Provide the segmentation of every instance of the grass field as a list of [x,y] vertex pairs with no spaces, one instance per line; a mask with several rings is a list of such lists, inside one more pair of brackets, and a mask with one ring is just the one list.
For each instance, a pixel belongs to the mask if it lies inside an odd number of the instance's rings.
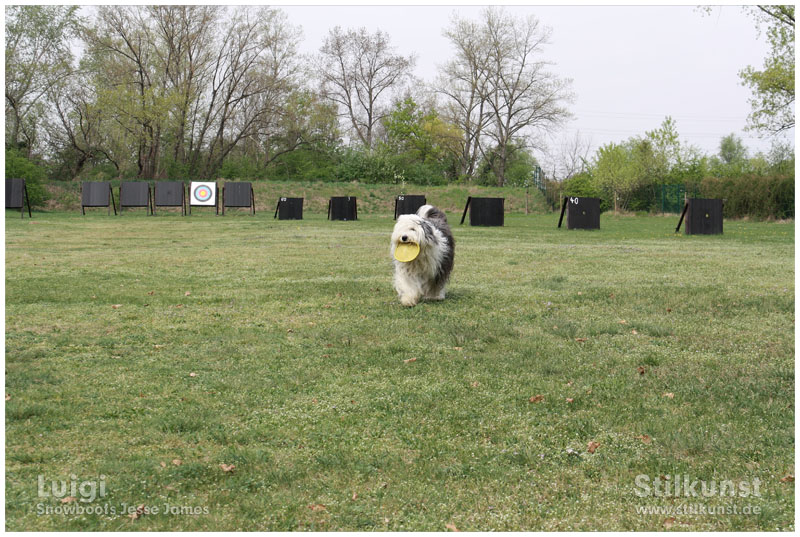
[[[726,222],[724,236],[675,236],[676,217],[602,217],[600,232],[556,230],[557,215],[508,216],[504,228],[455,227],[456,265],[447,301],[404,309],[393,295],[388,247],[392,219],[366,214],[359,222],[328,222],[317,213],[300,222],[275,222],[270,215],[119,216],[38,213],[31,221],[9,211],[6,218],[6,527],[10,530],[613,530],[791,530],[794,524],[794,426],[794,223]],[[637,476],[760,483],[760,496],[700,498],[637,496]],[[106,496],[87,503],[53,496],[50,483],[100,481]],[[704,504],[717,514],[641,514],[637,508],[674,508],[687,504]],[[116,510],[107,514],[46,514],[79,505]],[[758,514],[719,514],[719,507],[755,510]],[[42,479],[47,497],[37,496]]]

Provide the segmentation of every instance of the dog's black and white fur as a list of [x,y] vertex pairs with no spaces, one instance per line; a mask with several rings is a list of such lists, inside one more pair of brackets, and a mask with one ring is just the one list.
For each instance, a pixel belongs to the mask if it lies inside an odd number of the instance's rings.
[[[445,296],[445,288],[453,268],[455,243],[444,212],[431,205],[423,205],[415,214],[399,215],[391,237],[391,254],[394,261],[394,286],[399,296],[400,302],[405,306],[413,307],[423,298],[433,300],[443,300]],[[395,249],[400,243],[417,243],[420,248],[419,254],[412,262],[401,262],[394,259]]]

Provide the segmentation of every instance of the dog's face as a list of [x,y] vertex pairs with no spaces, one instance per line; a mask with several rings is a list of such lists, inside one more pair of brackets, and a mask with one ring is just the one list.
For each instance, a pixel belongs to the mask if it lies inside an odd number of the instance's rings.
[[393,250],[398,244],[409,243],[415,243],[419,245],[421,249],[425,246],[425,232],[424,228],[427,224],[423,222],[422,218],[416,215],[407,214],[399,216],[393,230],[391,241]]

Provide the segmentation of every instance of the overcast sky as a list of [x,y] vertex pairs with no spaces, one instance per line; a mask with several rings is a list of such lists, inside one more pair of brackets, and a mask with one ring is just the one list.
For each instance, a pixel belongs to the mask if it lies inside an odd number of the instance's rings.
[[[764,35],[759,38],[751,18],[738,6],[717,7],[708,16],[689,6],[646,7],[628,6],[609,7],[593,6],[556,7],[548,6],[509,6],[505,10],[520,15],[533,14],[552,29],[551,43],[545,50],[545,59],[554,62],[553,71],[562,77],[572,79],[576,98],[572,108],[575,117],[562,134],[569,137],[576,131],[591,139],[593,148],[611,141],[618,142],[658,127],[667,114],[675,119],[681,140],[697,146],[708,154],[717,153],[721,137],[733,132],[741,137],[752,153],[769,150],[770,141],[743,130],[749,110],[749,90],[741,85],[737,73],[748,65],[761,67],[769,49]],[[441,34],[453,13],[476,19],[483,8],[479,6],[277,6],[287,13],[291,22],[303,28],[304,38],[301,48],[304,53],[317,53],[328,30],[337,25],[347,28],[365,27],[372,31],[379,29],[389,34],[397,52],[417,55],[415,75],[429,82],[434,80],[439,66],[453,55],[449,43]]]

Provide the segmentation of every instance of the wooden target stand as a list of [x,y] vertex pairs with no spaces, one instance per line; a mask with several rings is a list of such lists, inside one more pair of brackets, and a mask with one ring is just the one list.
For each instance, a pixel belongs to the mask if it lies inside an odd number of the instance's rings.
[[567,229],[600,229],[600,199],[589,197],[565,197],[562,203],[562,207],[557,228],[561,228],[565,213],[567,218]]
[[[219,215],[219,188],[215,182],[191,182],[189,189],[189,215],[192,215],[192,207],[213,207],[215,211],[215,215]],[[210,193],[207,199],[202,188],[210,189]]]
[[468,197],[460,224],[463,224],[468,210],[470,213],[470,226],[504,226],[504,198],[488,198]]
[[718,234],[723,234],[723,214],[724,200],[717,199],[689,198],[686,202],[675,231],[677,234],[685,218],[685,234],[689,235],[694,234],[705,234],[709,235]]
[[187,209],[185,185],[182,181],[156,181],[154,188],[154,204],[153,213],[155,216],[155,208],[160,207],[177,207],[181,208],[181,215],[184,216],[187,214]]
[[32,218],[30,204],[25,179],[19,178],[10,178],[6,180],[5,209],[20,209],[21,218],[24,218],[24,211],[25,205],[27,205],[29,218]]
[[347,197],[331,197],[328,206],[328,219],[331,220],[350,221],[358,219],[357,202],[357,198],[355,197],[345,196]]
[[419,208],[423,206],[427,203],[425,195],[400,195],[395,198],[394,220],[396,220],[400,215],[407,214],[416,214]]
[[303,220],[303,204],[304,198],[300,198],[280,197],[276,208],[274,218],[278,218],[280,220]]
[[82,182],[81,187],[81,211],[82,215],[86,215],[85,208],[106,207],[110,217],[112,205],[116,216],[117,212],[113,192],[110,182]]
[[149,183],[141,181],[131,182],[126,181],[121,183],[119,189],[119,206],[120,208],[119,215],[122,215],[124,207],[135,208],[145,208],[150,215],[154,214],[154,208],[151,188]]
[[255,216],[255,206],[254,191],[251,182],[229,182],[224,184],[222,191],[222,214],[224,217],[226,208],[249,208],[251,215]]

